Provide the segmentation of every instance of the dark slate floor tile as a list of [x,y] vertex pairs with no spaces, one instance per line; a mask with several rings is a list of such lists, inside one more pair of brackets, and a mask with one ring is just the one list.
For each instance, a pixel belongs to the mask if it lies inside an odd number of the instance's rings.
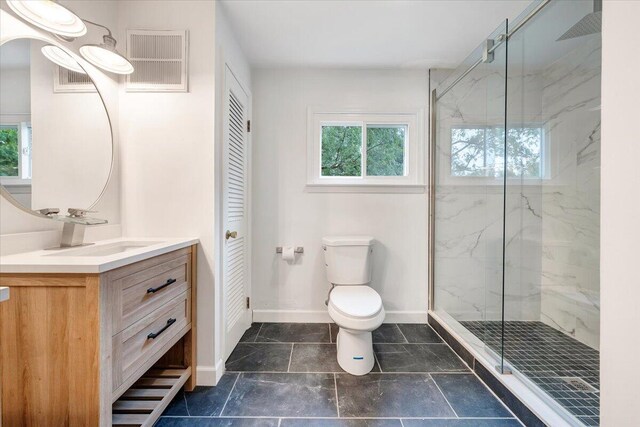
[[407,419],[403,419],[402,422],[405,427],[522,427],[522,425],[517,419]]
[[255,342],[257,336],[260,329],[262,325],[262,323],[252,323],[251,327],[245,331],[245,332],[242,337],[241,336],[240,342]]
[[166,416],[219,416],[224,405],[229,395],[238,374],[232,373],[226,373],[221,378],[217,386],[213,387],[197,386],[193,392],[188,392],[180,391],[169,405],[163,414]]
[[374,344],[374,349],[382,372],[461,372],[470,371],[467,367],[447,345],[443,344]]
[[338,363],[337,358],[336,344],[294,344],[289,371],[292,372],[344,372]]
[[372,333],[373,343],[406,343],[407,341],[402,333],[396,324],[383,324]]
[[290,418],[288,419],[282,419],[280,427],[401,427],[401,423],[399,419],[298,419]]
[[177,416],[186,416],[188,415],[185,396],[182,389],[174,398],[169,404],[165,410],[162,415]]
[[229,357],[225,366],[228,371],[258,371],[281,372],[286,372],[288,368],[292,344],[277,344],[255,343],[239,343]]
[[337,324],[331,322],[330,327],[331,341],[332,343],[336,343],[337,341],[337,335],[339,331],[339,328]]
[[512,417],[512,415],[503,405],[486,387],[474,374],[433,374],[432,377],[458,416],[463,418],[468,417],[491,418]]
[[[339,365],[337,359],[337,349],[335,344],[311,344],[298,343],[294,344],[289,372],[316,373],[341,373],[345,371]],[[377,362],[373,368],[372,372],[380,372]]]
[[231,417],[238,416],[297,417],[337,417],[337,412],[334,374],[268,373],[242,373],[239,377],[231,394],[222,415]]
[[517,417],[528,427],[543,427],[546,425],[523,403],[497,378],[494,370],[487,369],[482,363],[476,362],[474,365],[474,371],[482,380],[495,394],[502,402],[506,404]]
[[293,342],[330,343],[329,328],[326,323],[315,323],[311,324],[299,323],[264,323],[257,337],[256,342]]
[[443,342],[439,336],[429,325],[425,324],[397,324],[402,333],[409,343],[439,343]]
[[347,374],[336,374],[340,417],[369,417],[373,418],[382,417],[455,417],[455,415],[429,375],[421,374],[371,374],[364,376],[354,376]]
[[271,419],[263,418],[194,418],[183,418],[161,417],[154,427],[277,427],[279,420],[276,418]]

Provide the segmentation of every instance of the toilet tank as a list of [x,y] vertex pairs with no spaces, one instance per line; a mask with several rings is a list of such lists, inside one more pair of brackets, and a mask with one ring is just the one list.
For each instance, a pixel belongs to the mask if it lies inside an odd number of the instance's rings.
[[374,238],[369,236],[330,236],[322,239],[327,276],[329,282],[336,285],[367,285],[371,280],[371,257]]

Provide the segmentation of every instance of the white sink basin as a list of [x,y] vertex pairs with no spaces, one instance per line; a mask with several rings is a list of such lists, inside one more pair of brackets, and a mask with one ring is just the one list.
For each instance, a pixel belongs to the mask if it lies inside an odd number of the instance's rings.
[[68,257],[94,257],[107,256],[122,253],[133,250],[155,245],[162,243],[161,241],[120,241],[120,242],[98,245],[85,246],[80,248],[55,251],[44,256]]

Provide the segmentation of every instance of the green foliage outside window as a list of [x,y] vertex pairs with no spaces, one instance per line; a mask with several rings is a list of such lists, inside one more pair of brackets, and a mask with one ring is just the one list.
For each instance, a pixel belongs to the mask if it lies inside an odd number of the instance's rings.
[[358,126],[322,126],[322,176],[361,176],[362,127]]
[[406,126],[388,127],[376,127],[367,127],[367,176],[403,176],[405,171],[404,169]]
[[[363,128],[359,126],[338,126],[322,126],[322,176],[334,176],[357,177],[362,176],[362,136]],[[405,142],[407,130],[406,126],[376,126],[367,127],[366,141],[367,159],[366,172],[368,176],[403,176],[405,172],[404,159]]]
[[[452,176],[471,177],[502,177],[504,172],[504,128],[475,126],[477,127],[460,127],[451,129],[451,172]],[[507,134],[507,177],[541,178],[543,174],[542,163],[543,135],[544,130],[539,127],[525,127],[521,128],[510,128]]]
[[18,129],[14,127],[2,127],[0,130],[0,176],[18,176],[19,172],[19,158]]

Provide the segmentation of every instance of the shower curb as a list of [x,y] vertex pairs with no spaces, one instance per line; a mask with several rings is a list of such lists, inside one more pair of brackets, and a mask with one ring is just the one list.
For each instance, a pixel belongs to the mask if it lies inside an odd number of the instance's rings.
[[504,385],[500,382],[493,370],[486,367],[467,350],[461,342],[460,342],[444,328],[436,318],[429,314],[428,319],[429,324],[452,349],[502,402],[512,411],[525,426],[530,427],[543,427],[548,426],[537,416],[516,396]]

